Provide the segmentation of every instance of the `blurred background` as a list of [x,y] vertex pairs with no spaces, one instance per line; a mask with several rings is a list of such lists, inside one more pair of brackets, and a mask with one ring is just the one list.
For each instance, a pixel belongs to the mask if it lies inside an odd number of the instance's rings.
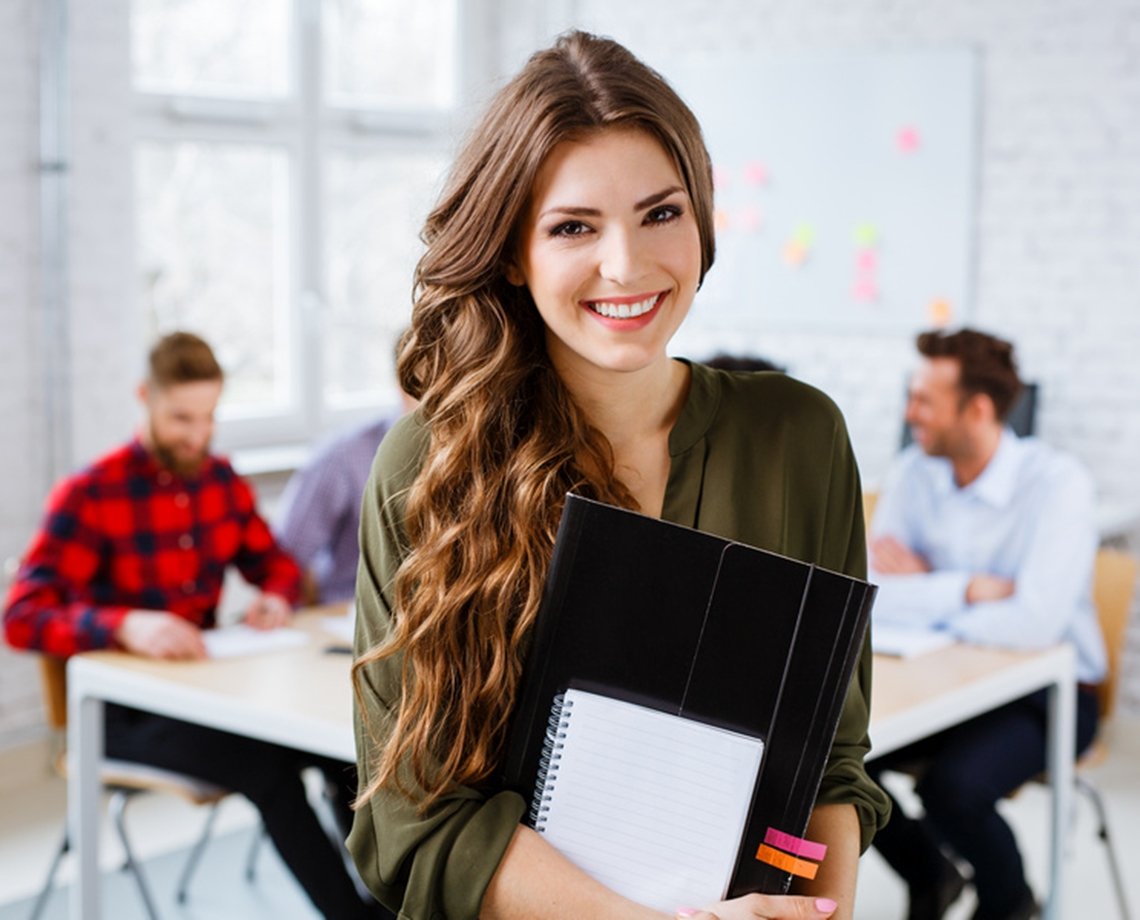
[[[391,344],[409,315],[418,232],[458,140],[485,98],[534,51],[571,26],[617,37],[673,81],[703,120],[717,171],[718,262],[673,350],[698,359],[719,351],[762,354],[830,394],[845,412],[866,485],[875,486],[899,446],[904,388],[917,330],[968,323],[1015,341],[1025,378],[1038,383],[1037,434],[1085,461],[1097,480],[1102,539],[1135,550],[1140,542],[1140,87],[1140,1],[1124,0],[452,0],[0,0],[0,432],[0,560],[21,553],[54,479],[121,441],[137,420],[133,393],[148,342],[168,328],[190,328],[213,342],[229,376],[217,445],[256,481],[267,508],[318,437],[396,406]],[[0,648],[0,757],[47,735],[34,661]],[[1134,614],[1125,660],[1121,712],[1140,719],[1140,627]]]

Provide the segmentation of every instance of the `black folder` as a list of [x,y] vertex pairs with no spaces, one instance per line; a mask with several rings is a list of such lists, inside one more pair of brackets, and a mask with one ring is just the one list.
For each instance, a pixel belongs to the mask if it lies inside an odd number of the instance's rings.
[[543,751],[552,705],[571,685],[763,739],[764,749],[728,894],[787,892],[792,875],[755,857],[769,828],[802,838],[811,813],[852,673],[860,653],[876,588],[866,582],[787,557],[571,494],[567,498],[508,740],[504,771],[504,784],[531,798],[541,779]]

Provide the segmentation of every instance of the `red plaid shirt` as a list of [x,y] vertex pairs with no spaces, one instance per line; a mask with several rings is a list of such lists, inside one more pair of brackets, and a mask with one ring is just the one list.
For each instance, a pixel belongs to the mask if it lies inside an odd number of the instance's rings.
[[198,474],[188,480],[160,466],[137,438],[56,485],[48,499],[45,519],[28,550],[8,594],[4,618],[5,634],[11,646],[34,649],[59,656],[112,645],[115,631],[129,610],[140,608],[170,611],[202,627],[212,626],[227,564],[234,564],[250,583],[295,603],[299,596],[300,572],[295,562],[277,546],[267,525],[257,513],[252,491],[225,460],[209,456]]

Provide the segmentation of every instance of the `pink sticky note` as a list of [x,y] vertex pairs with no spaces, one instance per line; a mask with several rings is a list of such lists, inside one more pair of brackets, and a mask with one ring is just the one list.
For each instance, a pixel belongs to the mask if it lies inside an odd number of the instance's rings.
[[877,257],[876,252],[872,249],[862,249],[857,252],[856,259],[857,270],[862,273],[874,272],[877,266]]
[[917,150],[920,145],[920,136],[918,130],[912,126],[904,126],[898,132],[896,139],[896,143],[900,152],[907,153],[911,153]]
[[788,834],[769,826],[764,837],[766,843],[790,853],[810,859],[821,861],[825,858],[827,851],[827,846]]
[[746,183],[753,186],[762,186],[767,184],[769,179],[767,167],[761,161],[751,161],[744,166],[744,178]]
[[728,171],[718,166],[714,166],[712,172],[714,188],[718,190],[727,189],[731,184],[730,175]]
[[857,301],[866,303],[878,300],[878,287],[873,277],[861,277],[856,279],[852,289],[852,296]]
[[741,229],[747,232],[754,233],[758,232],[762,224],[762,216],[759,208],[755,206],[746,206],[741,208],[737,215],[737,223]]

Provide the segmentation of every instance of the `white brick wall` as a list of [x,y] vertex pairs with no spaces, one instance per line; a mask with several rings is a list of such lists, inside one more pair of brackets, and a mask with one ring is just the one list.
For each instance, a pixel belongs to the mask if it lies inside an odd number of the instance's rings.
[[[68,184],[69,327],[72,358],[72,466],[105,449],[129,434],[135,415],[130,396],[141,362],[142,339],[133,294],[131,264],[131,207],[128,0],[71,0],[68,18],[72,94],[69,127],[71,150]],[[44,417],[43,312],[39,305],[40,227],[38,184],[39,3],[34,0],[0,0],[0,215],[0,380],[0,428],[5,434],[5,449],[0,456],[0,562],[21,552],[38,518],[51,478]],[[42,730],[39,683],[34,658],[0,649],[0,747]]]
[[[576,23],[614,35],[659,61],[694,50],[898,48],[967,44],[981,49],[981,138],[976,323],[1015,339],[1027,376],[1042,382],[1041,434],[1087,461],[1107,502],[1140,509],[1140,479],[1133,474],[1140,451],[1140,153],[1140,0],[912,0],[623,0],[485,1],[510,26],[499,33],[496,61],[508,70],[549,37],[544,31]],[[128,0],[71,0],[72,162],[69,235],[74,401],[73,463],[89,458],[124,437],[137,417],[130,395],[145,344],[133,294],[131,263]],[[20,552],[34,524],[46,489],[37,276],[39,254],[36,176],[39,4],[34,0],[0,0],[0,329],[0,425],[7,446],[0,456],[0,559]],[[747,342],[705,340],[694,330],[689,339],[693,355],[718,347],[768,354],[835,396],[847,415],[867,482],[882,477],[900,433],[901,384],[912,353],[906,336],[770,334]],[[0,650],[0,748],[38,723],[38,689],[30,662]],[[1133,628],[1127,703],[1140,712],[1140,630]]]
[[[0,453],[0,572],[3,560],[18,553],[35,518],[46,482],[40,471],[43,466],[42,392],[39,381],[39,316],[34,307],[37,289],[38,255],[38,198],[36,193],[38,49],[37,44],[38,3],[33,0],[0,0],[0,331],[0,425],[5,447]],[[34,661],[0,646],[0,744],[37,732],[42,720]]]

